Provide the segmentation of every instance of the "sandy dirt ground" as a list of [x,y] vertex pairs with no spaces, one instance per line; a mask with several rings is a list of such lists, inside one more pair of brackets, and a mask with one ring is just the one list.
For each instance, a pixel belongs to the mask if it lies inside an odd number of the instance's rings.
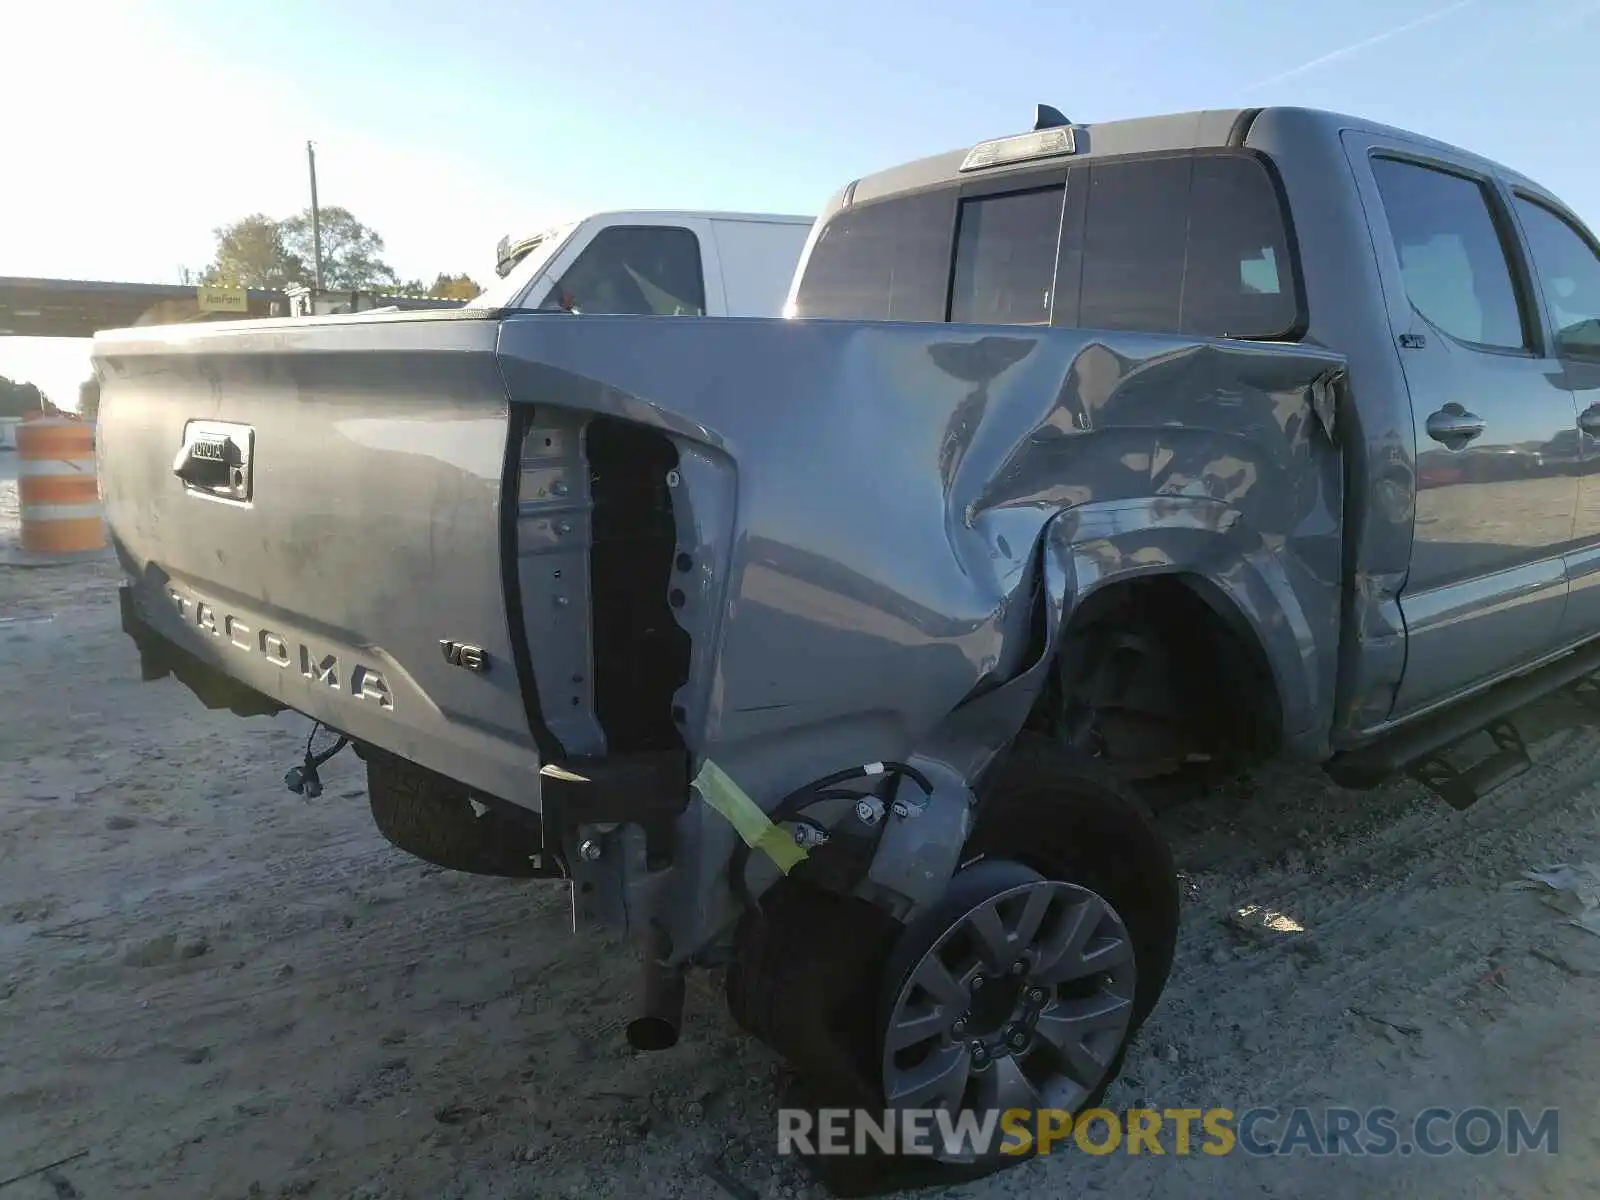
[[[0,1199],[325,1197],[330,1198],[723,1197],[708,1160],[757,1197],[825,1195],[803,1171],[774,1152],[779,1071],[772,1057],[734,1032],[711,976],[692,986],[685,1038],[673,1051],[640,1057],[624,1046],[634,961],[616,945],[572,939],[563,891],[435,871],[389,847],[372,827],[355,758],[335,759],[320,801],[291,796],[280,783],[305,740],[305,723],[208,714],[177,683],[140,684],[132,646],[118,629],[111,566],[0,570],[0,1181]],[[1432,1105],[1561,1108],[1559,1154],[1361,1158],[1056,1155],[946,1195],[1177,1197],[1574,1197],[1594,1194],[1600,1172],[1592,1115],[1600,1104],[1600,937],[1571,926],[1532,894],[1505,889],[1524,869],[1554,861],[1600,860],[1600,735],[1575,707],[1549,704],[1533,715],[1537,769],[1463,815],[1404,784],[1366,795],[1337,791],[1312,770],[1273,768],[1244,786],[1163,812],[1183,869],[1187,914],[1174,980],[1109,1099],[1116,1106],[1386,1105],[1408,1115]],[[0,477],[0,538],[15,527],[15,488]]]

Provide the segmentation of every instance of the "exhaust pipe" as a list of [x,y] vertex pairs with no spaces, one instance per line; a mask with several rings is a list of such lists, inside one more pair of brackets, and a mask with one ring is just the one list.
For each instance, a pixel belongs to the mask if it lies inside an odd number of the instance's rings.
[[685,971],[682,967],[670,968],[663,964],[671,951],[671,939],[658,924],[651,923],[643,939],[642,1009],[639,1016],[629,1023],[626,1032],[627,1041],[633,1049],[640,1051],[657,1051],[672,1048],[678,1041],[685,998]]

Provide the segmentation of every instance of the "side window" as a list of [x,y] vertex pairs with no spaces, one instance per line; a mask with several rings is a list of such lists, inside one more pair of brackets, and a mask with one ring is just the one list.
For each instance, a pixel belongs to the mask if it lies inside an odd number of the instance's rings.
[[1090,328],[1182,333],[1199,336],[1270,339],[1289,336],[1299,323],[1299,305],[1288,235],[1277,190],[1262,163],[1238,153],[1194,155],[1091,166],[1084,172],[1089,190],[1083,231],[1080,324]]
[[681,227],[651,226],[613,226],[601,230],[562,276],[540,308],[597,314],[664,315],[705,315],[705,299],[699,240],[692,231]]
[[806,262],[795,299],[796,317],[867,320],[944,321],[954,202],[949,192],[941,191],[881,201],[843,210],[826,223]]
[[1543,205],[1520,196],[1516,199],[1518,213],[1553,323],[1558,354],[1593,358],[1600,357],[1600,259],[1592,245],[1572,224]]
[[1192,335],[1281,338],[1297,327],[1301,317],[1283,204],[1266,168],[1257,160],[1239,155],[1196,156],[1191,184],[1187,266],[1183,294],[1181,331]]
[[1400,263],[1406,294],[1415,311],[1444,333],[1469,344],[1504,349],[1527,348],[1524,319],[1503,241],[1493,219],[1483,184],[1438,169],[1381,157],[1371,163]]
[[949,320],[958,323],[1025,325],[1049,324],[1050,316],[1065,187],[1055,187],[963,200],[960,209]]
[[1141,163],[1112,164],[1089,167],[1087,211],[1083,240],[1082,295],[1079,324],[1095,329],[1176,332],[1181,328],[1180,311],[1187,245],[1188,205],[1192,159],[1185,157]]

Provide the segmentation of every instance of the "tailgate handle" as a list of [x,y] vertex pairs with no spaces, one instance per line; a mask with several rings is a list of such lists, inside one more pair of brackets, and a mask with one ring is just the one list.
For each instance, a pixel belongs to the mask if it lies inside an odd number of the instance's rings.
[[250,499],[251,479],[250,431],[246,429],[220,428],[214,425],[195,423],[185,429],[184,442],[173,463],[171,472],[189,488],[223,499],[246,501]]

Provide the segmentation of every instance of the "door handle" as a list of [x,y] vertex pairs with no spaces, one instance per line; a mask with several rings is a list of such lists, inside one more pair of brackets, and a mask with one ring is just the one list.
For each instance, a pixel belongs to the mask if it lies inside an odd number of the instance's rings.
[[1581,413],[1578,418],[1578,425],[1583,432],[1592,435],[1600,436],[1600,402],[1592,405]]
[[192,422],[185,428],[183,442],[172,464],[172,472],[189,490],[222,499],[244,502],[251,500],[253,430],[248,427],[218,422]]
[[225,435],[212,439],[190,442],[181,449],[173,465],[173,474],[186,483],[199,488],[212,488],[228,485],[231,471],[242,464],[243,457],[237,445],[230,437]]
[[1482,418],[1466,410],[1460,405],[1452,402],[1446,404],[1427,418],[1426,431],[1431,438],[1453,450],[1462,448],[1485,431],[1486,423]]

